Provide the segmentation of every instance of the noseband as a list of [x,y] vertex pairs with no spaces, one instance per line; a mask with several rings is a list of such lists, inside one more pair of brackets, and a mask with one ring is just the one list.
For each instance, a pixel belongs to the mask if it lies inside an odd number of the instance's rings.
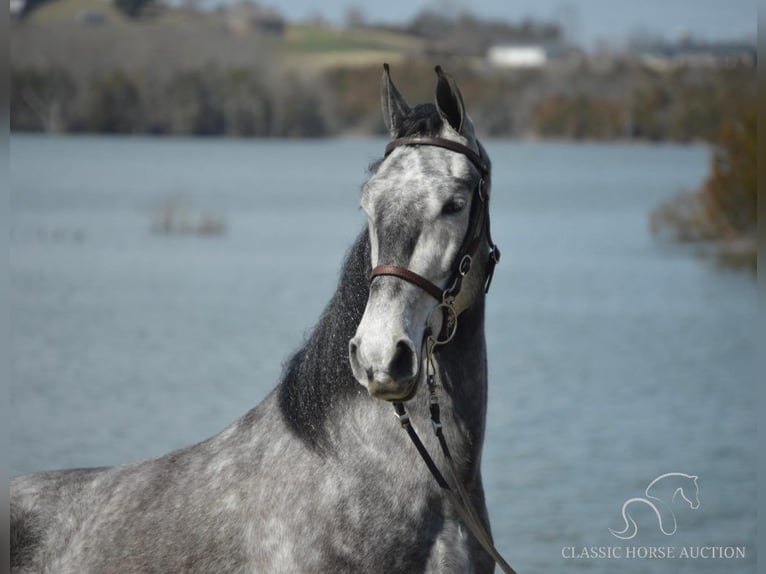
[[464,155],[477,169],[481,176],[474,190],[468,227],[461,247],[453,264],[453,270],[445,288],[441,288],[426,278],[406,268],[390,265],[378,265],[370,272],[370,284],[378,276],[393,276],[420,287],[435,299],[439,304],[437,308],[442,308],[446,319],[443,323],[441,335],[435,340],[441,344],[448,342],[455,333],[457,316],[462,310],[456,310],[454,305],[462,286],[463,279],[470,270],[484,234],[489,245],[489,257],[485,272],[484,283],[484,291],[488,292],[497,262],[500,260],[500,251],[491,239],[489,211],[490,169],[489,165],[479,145],[479,153],[460,143],[442,138],[426,136],[414,136],[394,139],[385,148],[385,158],[397,147],[423,145],[439,147]]

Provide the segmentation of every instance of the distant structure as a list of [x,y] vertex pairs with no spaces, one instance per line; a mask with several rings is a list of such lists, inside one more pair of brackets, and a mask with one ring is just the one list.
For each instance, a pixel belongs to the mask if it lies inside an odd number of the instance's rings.
[[510,68],[540,68],[546,65],[548,59],[548,55],[544,46],[540,45],[497,45],[489,48],[487,58],[490,64],[497,67]]
[[487,52],[487,62],[494,67],[512,69],[537,69],[542,68],[555,60],[559,60],[573,53],[572,49],[567,48],[559,43],[514,43],[512,44],[498,44],[490,47]]
[[284,35],[286,27],[286,22],[279,12],[275,9],[262,7],[255,2],[243,1],[226,8],[225,10],[227,25],[234,33],[245,34],[252,31],[258,31],[278,36]]
[[757,59],[755,47],[746,43],[698,43],[691,40],[685,40],[676,44],[667,44],[652,46],[639,50],[638,57],[645,67],[658,72],[668,72],[682,67],[691,68],[721,68],[742,65],[754,67]]

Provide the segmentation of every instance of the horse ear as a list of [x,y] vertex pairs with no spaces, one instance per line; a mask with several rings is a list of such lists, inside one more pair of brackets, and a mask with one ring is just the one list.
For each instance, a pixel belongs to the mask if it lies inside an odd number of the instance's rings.
[[464,126],[465,114],[465,109],[463,99],[455,81],[442,70],[441,66],[436,65],[435,69],[438,79],[435,91],[435,103],[441,117],[456,131],[460,134]]
[[391,79],[389,65],[384,63],[384,70],[381,83],[381,107],[385,125],[392,137],[396,137],[398,131],[404,119],[410,113],[410,108],[404,98],[393,83]]

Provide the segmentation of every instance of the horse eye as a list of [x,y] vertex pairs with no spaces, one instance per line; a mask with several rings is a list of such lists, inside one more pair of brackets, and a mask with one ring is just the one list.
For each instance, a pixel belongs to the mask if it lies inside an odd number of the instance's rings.
[[459,198],[455,198],[450,200],[445,203],[442,209],[442,215],[452,215],[456,214],[460,212],[464,209],[465,205],[465,201]]

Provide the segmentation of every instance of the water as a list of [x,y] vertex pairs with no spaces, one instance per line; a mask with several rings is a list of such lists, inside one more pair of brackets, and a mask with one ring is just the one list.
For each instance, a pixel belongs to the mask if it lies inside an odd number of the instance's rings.
[[[755,352],[756,283],[745,275],[724,271],[682,249],[656,242],[647,230],[650,209],[679,190],[697,187],[708,170],[709,151],[703,147],[544,144],[491,141],[486,145],[494,161],[493,233],[504,252],[487,306],[491,392],[483,468],[490,512],[498,547],[519,572],[754,572],[756,471]],[[356,202],[367,164],[381,154],[383,140],[283,142],[18,137],[11,138],[11,374],[10,467],[13,474],[53,468],[115,464],[155,456],[211,436],[258,402],[276,383],[284,360],[298,347],[334,289],[343,254],[365,222]],[[694,511],[679,498],[674,506],[679,531],[671,538],[658,533],[656,518],[647,511],[637,514],[639,536],[623,543],[606,530],[621,528],[620,509],[626,499],[641,495],[651,480],[669,471],[699,475],[701,507]],[[566,547],[669,546],[745,546],[745,559],[563,559]],[[149,230],[158,207],[169,199],[226,220],[225,235],[160,235]]]

